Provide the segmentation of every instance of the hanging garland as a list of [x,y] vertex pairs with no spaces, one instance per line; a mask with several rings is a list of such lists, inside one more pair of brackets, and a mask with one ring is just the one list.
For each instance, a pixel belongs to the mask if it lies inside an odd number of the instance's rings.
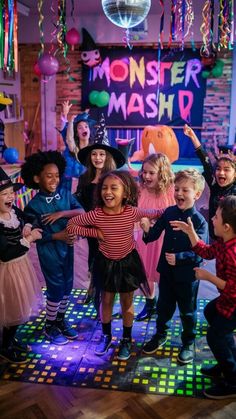
[[17,30],[18,26],[17,9],[17,4],[16,0],[1,0],[0,3],[0,68],[4,71],[10,74],[14,71],[18,71],[18,45]]

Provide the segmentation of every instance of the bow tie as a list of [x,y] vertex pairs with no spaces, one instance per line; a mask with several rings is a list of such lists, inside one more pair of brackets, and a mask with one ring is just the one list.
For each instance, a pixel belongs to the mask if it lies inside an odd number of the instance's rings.
[[54,199],[59,200],[61,198],[59,194],[57,192],[57,194],[51,197],[46,197],[46,201],[47,203],[51,203],[53,200]]

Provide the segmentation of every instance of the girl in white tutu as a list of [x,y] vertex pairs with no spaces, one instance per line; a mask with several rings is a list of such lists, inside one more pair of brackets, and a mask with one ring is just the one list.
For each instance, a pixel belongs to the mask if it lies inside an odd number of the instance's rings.
[[16,338],[16,334],[18,326],[28,321],[30,317],[36,310],[41,299],[41,289],[33,267],[27,255],[31,243],[36,240],[41,238],[41,231],[38,229],[31,229],[31,224],[25,224],[26,217],[22,211],[14,205],[15,197],[15,192],[24,185],[20,183],[13,183],[4,171],[0,166],[0,327],[2,327],[2,345],[0,349],[0,357],[12,363],[23,363],[27,361],[26,356],[21,352],[27,352],[28,346],[23,344]]

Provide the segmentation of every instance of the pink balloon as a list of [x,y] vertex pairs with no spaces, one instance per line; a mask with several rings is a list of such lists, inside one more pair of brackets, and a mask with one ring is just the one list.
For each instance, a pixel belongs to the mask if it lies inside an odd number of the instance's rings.
[[38,60],[38,65],[39,69],[43,75],[50,76],[56,74],[59,68],[59,64],[57,59],[53,56],[48,53],[43,53],[41,57]]
[[65,38],[65,39],[68,44],[73,46],[79,43],[80,36],[79,33],[75,28],[72,28],[66,33]]

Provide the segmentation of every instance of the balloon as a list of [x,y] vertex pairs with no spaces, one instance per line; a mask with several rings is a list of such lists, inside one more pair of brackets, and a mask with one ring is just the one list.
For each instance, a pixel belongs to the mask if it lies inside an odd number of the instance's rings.
[[79,33],[75,28],[71,28],[66,34],[65,37],[66,43],[72,46],[72,50],[74,49],[74,45],[78,44],[80,39],[80,37]]
[[33,70],[35,74],[36,74],[39,78],[42,74],[39,68],[38,62],[35,62],[34,67],[33,65]]
[[95,90],[94,90],[90,92],[89,95],[89,101],[92,105],[96,105],[97,104],[97,100],[98,98],[99,92]]
[[19,157],[19,153],[17,149],[13,147],[12,147],[5,149],[3,153],[3,157],[6,162],[10,164],[16,163],[17,162]]
[[96,104],[98,107],[102,107],[106,106],[109,102],[110,97],[109,93],[105,91],[101,91],[98,95]]
[[218,66],[216,65],[211,71],[211,75],[216,78],[221,77],[223,73],[223,68],[222,66]]
[[151,0],[128,0],[124,1],[116,0],[102,0],[102,7],[105,14],[108,19],[114,24],[118,26],[126,29],[131,28],[137,25],[143,21],[146,17],[150,9],[151,4]]
[[43,75],[50,76],[56,74],[59,68],[59,64],[57,59],[53,56],[48,53],[43,53],[39,59],[38,58],[38,63],[39,69]]
[[201,73],[203,78],[208,78],[210,76],[211,72],[206,70],[205,71],[201,71],[203,72]]

